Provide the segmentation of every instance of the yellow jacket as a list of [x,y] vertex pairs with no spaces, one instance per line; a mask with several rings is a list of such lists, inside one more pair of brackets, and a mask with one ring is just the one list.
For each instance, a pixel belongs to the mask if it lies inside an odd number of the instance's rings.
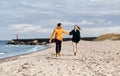
[[55,35],[55,39],[62,41],[62,34],[64,33],[65,34],[69,34],[69,33],[61,28],[61,29],[57,27],[56,27],[53,32],[51,36],[50,35],[50,40],[52,40],[52,39]]

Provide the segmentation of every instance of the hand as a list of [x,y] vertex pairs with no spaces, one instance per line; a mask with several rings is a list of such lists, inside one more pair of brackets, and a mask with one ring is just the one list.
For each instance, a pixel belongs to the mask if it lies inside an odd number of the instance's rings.
[[49,40],[49,43],[51,43],[51,40]]
[[68,35],[70,35],[70,32],[68,32]]

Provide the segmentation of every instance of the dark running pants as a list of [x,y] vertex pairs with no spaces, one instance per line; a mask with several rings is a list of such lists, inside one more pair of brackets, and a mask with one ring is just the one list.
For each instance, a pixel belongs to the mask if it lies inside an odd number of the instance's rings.
[[61,47],[62,41],[56,39],[55,41],[56,45],[56,53],[60,53],[61,49]]

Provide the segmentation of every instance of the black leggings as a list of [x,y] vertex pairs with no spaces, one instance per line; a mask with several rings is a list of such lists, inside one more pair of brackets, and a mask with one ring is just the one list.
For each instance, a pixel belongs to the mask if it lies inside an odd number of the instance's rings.
[[60,53],[61,49],[61,45],[62,41],[56,39],[55,41],[56,45],[56,53]]

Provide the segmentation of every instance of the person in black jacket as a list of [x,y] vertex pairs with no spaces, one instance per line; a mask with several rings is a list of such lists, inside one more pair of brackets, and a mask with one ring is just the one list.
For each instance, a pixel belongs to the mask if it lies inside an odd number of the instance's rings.
[[73,30],[70,32],[69,33],[71,36],[72,34],[72,38],[73,46],[74,54],[76,57],[77,49],[77,45],[81,38],[80,33],[79,29],[80,30],[81,30],[79,26],[75,25]]

